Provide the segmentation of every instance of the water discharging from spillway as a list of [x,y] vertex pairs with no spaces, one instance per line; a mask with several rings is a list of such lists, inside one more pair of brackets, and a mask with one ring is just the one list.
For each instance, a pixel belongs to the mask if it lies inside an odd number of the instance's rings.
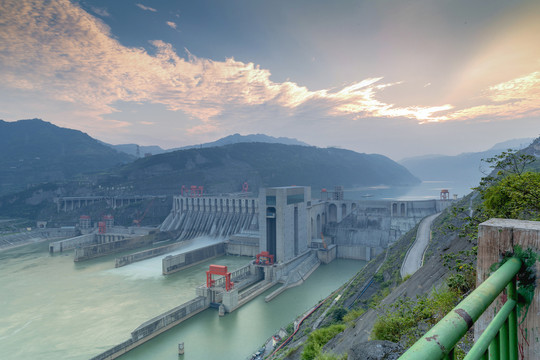
[[[114,255],[75,264],[71,254],[49,255],[47,243],[40,243],[0,252],[0,359],[38,358],[43,359],[88,359],[129,338],[132,331],[143,322],[194,297],[196,287],[204,282],[209,264],[227,265],[231,269],[239,268],[251,259],[246,257],[223,256],[167,276],[161,276],[161,257],[132,264],[122,268],[114,269]],[[215,310],[207,310],[127,354],[124,359],[178,359],[177,342],[185,342],[185,360],[227,359],[244,359],[280,327],[284,326],[351,277],[365,263],[355,261],[337,260],[329,265],[321,266],[302,286],[288,290],[270,303],[264,303],[264,294],[233,313],[220,318]],[[211,244],[214,239],[195,239],[187,246],[176,253]]]

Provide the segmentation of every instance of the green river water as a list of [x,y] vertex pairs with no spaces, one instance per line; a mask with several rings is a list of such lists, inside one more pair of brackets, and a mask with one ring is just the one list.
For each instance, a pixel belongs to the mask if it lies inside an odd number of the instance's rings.
[[[81,263],[74,263],[72,253],[53,255],[48,254],[48,243],[39,243],[0,252],[0,359],[88,359],[129,338],[130,332],[145,321],[195,297],[195,287],[205,282],[205,272],[210,264],[226,265],[233,270],[247,263],[251,258],[227,256],[220,257],[168,276],[161,275],[161,257],[140,262],[119,269],[114,268],[114,255]],[[245,359],[281,327],[285,326],[354,275],[366,263],[352,260],[337,260],[328,265],[321,265],[302,286],[288,290],[269,303],[264,303],[264,298],[272,289],[231,314],[219,317],[216,309],[208,309],[123,356],[122,359],[178,359],[177,344],[183,341],[185,345],[184,360],[229,359]],[[195,241],[194,246],[204,245],[205,239]]]

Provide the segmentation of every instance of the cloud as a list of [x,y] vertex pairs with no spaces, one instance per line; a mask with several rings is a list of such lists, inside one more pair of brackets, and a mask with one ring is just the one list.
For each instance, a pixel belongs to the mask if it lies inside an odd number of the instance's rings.
[[108,12],[106,8],[102,8],[91,6],[91,10],[96,14],[103,17],[110,17],[110,13]]
[[136,6],[143,10],[147,11],[156,12],[157,12],[157,10],[151,7],[149,7],[139,3],[136,3]]
[[486,103],[481,105],[470,107],[456,112],[451,115],[450,119],[459,119],[463,120],[477,118],[484,118],[495,117],[505,119],[520,117],[531,117],[540,116],[540,71],[536,71],[521,77],[504,82],[498,84],[490,87],[485,93],[483,97]]
[[[380,77],[353,82],[339,89],[325,89],[314,91],[291,81],[272,82],[270,71],[252,63],[245,63],[231,58],[221,61],[199,58],[187,52],[186,58],[180,57],[172,45],[159,40],[152,41],[155,52],[152,56],[144,49],[123,46],[114,38],[105,24],[68,0],[52,0],[46,3],[40,0],[22,0],[17,2],[0,3],[0,11],[6,18],[0,38],[0,75],[3,80],[0,88],[39,93],[50,99],[76,105],[100,116],[116,112],[114,105],[118,101],[162,104],[169,110],[182,112],[196,121],[190,123],[188,130],[193,134],[212,132],[237,118],[248,118],[256,112],[260,121],[285,122],[295,118],[308,116],[313,119],[344,118],[354,121],[377,118],[410,118],[420,123],[454,120],[464,117],[488,113],[502,114],[504,109],[481,106],[458,110],[449,104],[433,106],[398,106],[380,99],[385,89],[401,85],[398,83],[387,83]],[[538,74],[530,77],[489,88],[491,106],[530,105],[538,98]],[[141,4],[137,4],[142,10],[156,11]]]
[[170,27],[174,29],[177,29],[177,25],[176,23],[171,21],[167,21],[166,24]]

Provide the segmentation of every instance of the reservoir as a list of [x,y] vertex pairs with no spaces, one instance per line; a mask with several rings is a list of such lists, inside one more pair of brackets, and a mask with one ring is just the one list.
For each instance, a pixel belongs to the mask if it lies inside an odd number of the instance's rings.
[[[233,270],[247,263],[251,258],[226,256],[207,261],[183,271],[166,276],[161,275],[161,257],[114,269],[114,255],[74,264],[72,253],[53,255],[48,254],[48,242],[43,242],[0,252],[0,359],[38,358],[43,359],[88,359],[129,338],[131,331],[147,320],[195,297],[195,288],[206,281],[205,272],[210,264],[226,265]],[[177,346],[180,341],[185,343],[185,360],[224,359],[244,359],[263,344],[265,340],[353,276],[365,263],[358,261],[338,259],[328,265],[321,265],[302,286],[288,290],[267,304],[263,299],[272,289],[234,312],[220,318],[215,309],[208,309],[125,355],[122,359],[178,359]],[[201,238],[194,241],[192,247],[206,245],[213,240]]]

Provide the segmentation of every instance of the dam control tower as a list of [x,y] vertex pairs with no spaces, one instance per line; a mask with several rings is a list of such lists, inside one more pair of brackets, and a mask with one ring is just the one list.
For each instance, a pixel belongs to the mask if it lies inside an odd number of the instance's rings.
[[311,237],[311,231],[309,224],[308,208],[311,206],[311,188],[303,186],[291,186],[287,187],[280,187],[264,188],[259,191],[259,231],[260,235],[259,246],[260,251],[266,251],[274,256],[275,262],[286,262],[307,251]]

